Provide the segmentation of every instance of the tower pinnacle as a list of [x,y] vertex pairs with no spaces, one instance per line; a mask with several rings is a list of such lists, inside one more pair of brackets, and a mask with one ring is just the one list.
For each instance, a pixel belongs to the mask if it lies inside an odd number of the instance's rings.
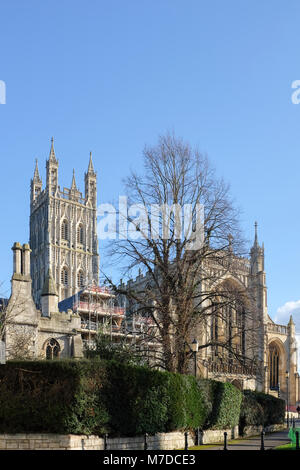
[[36,163],[35,168],[33,181],[36,183],[40,183],[41,181],[41,179],[39,173],[38,165],[38,161],[36,158]]
[[76,180],[75,179],[75,169],[73,169],[73,175],[72,179],[71,190],[77,190]]
[[258,246],[258,240],[257,231],[257,227],[258,225],[256,220],[255,223],[255,235],[254,246]]
[[93,165],[92,156],[92,152],[90,152],[90,157],[88,169],[88,173],[91,174],[95,174],[94,168]]
[[51,146],[50,150],[49,161],[54,162],[52,163],[57,163],[56,157],[55,155],[54,144],[54,140],[52,136],[51,141]]

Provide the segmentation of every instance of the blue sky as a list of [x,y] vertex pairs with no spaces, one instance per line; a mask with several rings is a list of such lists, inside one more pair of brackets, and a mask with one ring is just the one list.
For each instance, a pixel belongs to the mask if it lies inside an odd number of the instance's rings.
[[231,0],[157,0],[19,1],[1,3],[0,20],[0,79],[6,82],[6,105],[0,105],[1,211],[1,250],[0,279],[4,281],[4,290],[8,291],[12,268],[11,247],[14,241],[26,242],[28,238],[29,218],[29,187],[34,168],[35,157],[39,159],[40,171],[45,181],[45,161],[49,153],[51,135],[55,140],[56,154],[60,162],[60,186],[70,186],[74,166],[78,185],[83,191],[83,176],[92,150],[98,181],[99,202],[109,202],[121,193],[121,181],[131,167],[140,168],[143,145],[155,143],[159,134],[170,130],[208,154],[218,173],[230,183],[233,196],[243,212],[242,223],[246,236],[252,244],[255,219],[259,225],[259,240],[265,243],[269,314],[283,324],[292,311],[300,333],[299,238],[300,105],[291,104],[292,82],[300,78],[299,43],[300,1],[253,0],[249,1]]

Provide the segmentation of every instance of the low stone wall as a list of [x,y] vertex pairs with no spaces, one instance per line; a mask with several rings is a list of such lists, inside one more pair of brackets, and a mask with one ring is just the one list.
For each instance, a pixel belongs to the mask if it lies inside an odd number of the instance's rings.
[[[104,450],[104,439],[97,436],[76,435],[38,434],[0,434],[0,450]],[[153,436],[148,436],[147,440],[148,450],[167,450],[184,449],[185,445],[185,434],[182,432],[172,432],[170,433],[159,433]],[[144,436],[138,436],[136,437],[129,437],[107,438],[107,450],[144,450]],[[239,438],[238,425],[234,428],[225,430],[205,430],[200,433],[200,444],[224,443],[224,432],[227,432],[227,436],[228,440]],[[244,436],[252,436],[260,434],[262,427],[249,426],[244,429]],[[285,424],[270,426],[264,429],[267,432],[274,432],[285,428]],[[188,433],[188,443],[189,447],[193,446],[195,441],[195,437],[194,433]]]
[[275,424],[265,427],[264,430],[265,432],[270,433],[280,431],[286,429],[286,423],[281,423],[283,424]]
[[215,443],[224,442],[224,432],[227,432],[227,436],[228,440],[237,438],[239,434],[238,426],[237,426],[232,429],[220,430],[208,430],[202,431],[201,436],[201,444],[208,444]]
[[263,426],[246,426],[243,431],[243,437],[247,437],[259,435],[262,431],[263,430]]
[[[74,435],[38,434],[2,434],[0,437],[0,450],[92,450],[104,450],[104,439],[97,436]],[[162,450],[183,449],[185,445],[185,435],[181,432],[173,432],[171,433],[159,433],[153,436],[149,436],[147,440],[149,450]],[[107,438],[107,450],[144,450],[144,436],[137,437]],[[189,435],[188,440],[191,447],[194,443],[193,436]]]

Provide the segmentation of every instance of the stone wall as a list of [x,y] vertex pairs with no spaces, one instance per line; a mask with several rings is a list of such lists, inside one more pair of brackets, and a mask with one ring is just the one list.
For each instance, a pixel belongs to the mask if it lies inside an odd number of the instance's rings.
[[228,440],[237,438],[239,434],[238,427],[239,426],[237,426],[232,429],[220,430],[206,430],[201,433],[201,444],[208,444],[215,443],[224,442],[224,432],[227,432],[227,436]]
[[[0,434],[0,450],[104,450],[104,439],[97,436],[76,435],[38,434]],[[169,433],[157,433],[156,435],[147,437],[148,450],[167,450],[184,449],[185,445],[185,434],[182,432],[173,432]],[[144,436],[137,436],[135,437],[129,437],[107,438],[107,450],[144,450]],[[225,430],[205,430],[200,435],[200,444],[224,443],[224,432],[227,432],[228,441],[239,437],[238,426],[234,428]],[[245,436],[250,436],[257,435],[261,432],[262,427],[249,426],[246,430]],[[286,425],[274,425],[265,429],[266,432],[273,432],[284,428]],[[193,446],[195,442],[195,437],[194,433],[188,433],[188,443],[189,447]]]
[[[38,434],[2,434],[0,437],[0,450],[92,450],[104,450],[104,439],[97,436],[73,435]],[[148,437],[148,450],[162,450],[183,449],[185,444],[185,438],[184,433],[177,432],[171,433],[161,433]],[[107,438],[108,450],[144,450],[144,436],[136,437]],[[189,436],[189,445],[195,444],[192,436]]]

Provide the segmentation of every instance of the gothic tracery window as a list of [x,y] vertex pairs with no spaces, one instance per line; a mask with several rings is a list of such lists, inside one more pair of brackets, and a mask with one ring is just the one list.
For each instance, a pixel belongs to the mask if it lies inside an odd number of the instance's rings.
[[279,380],[279,359],[280,357],[278,347],[274,343],[270,345],[269,350],[269,383],[270,389],[276,389],[278,388]]
[[84,225],[80,224],[77,229],[77,242],[81,244],[85,243],[84,242],[84,231],[83,226]]
[[61,236],[63,240],[68,240],[69,238],[69,229],[67,220],[65,220],[62,222],[61,231]]
[[54,339],[52,338],[53,339],[49,339],[46,345],[46,359],[51,360],[52,360],[59,357],[60,349],[59,343]]
[[83,271],[80,270],[77,275],[77,283],[79,288],[83,288],[84,286],[84,276]]
[[61,283],[66,286],[68,286],[69,280],[68,269],[65,267],[64,267],[61,272]]

